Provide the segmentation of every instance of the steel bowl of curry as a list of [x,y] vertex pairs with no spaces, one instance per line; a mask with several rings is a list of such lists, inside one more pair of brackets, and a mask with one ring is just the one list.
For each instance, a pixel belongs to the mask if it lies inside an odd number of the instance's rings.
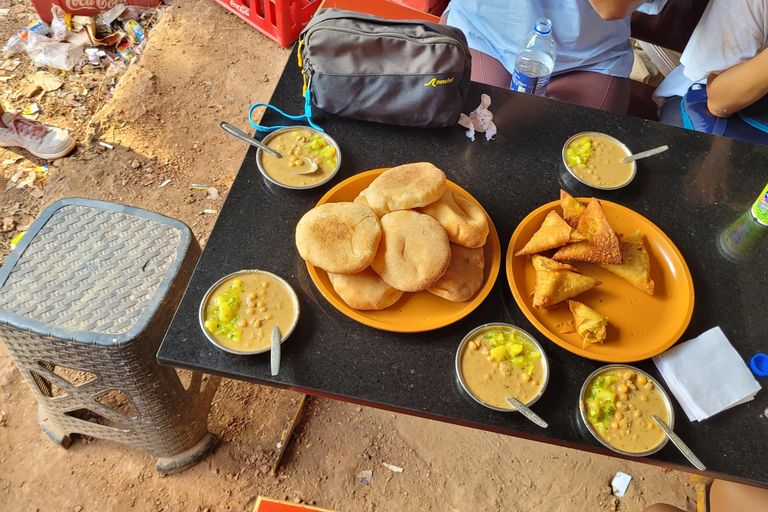
[[637,168],[637,162],[620,162],[623,158],[633,155],[626,145],[617,139],[607,134],[596,132],[582,132],[570,137],[563,147],[562,154],[563,162],[568,173],[578,181],[592,188],[603,190],[613,190],[621,188],[627,185],[634,179]]
[[547,358],[541,346],[533,336],[516,326],[504,323],[488,323],[475,328],[464,337],[457,350],[455,367],[458,379],[462,387],[471,398],[484,406],[497,411],[510,412],[516,411],[505,398],[510,395],[527,406],[534,404],[542,395],[547,386],[549,378],[549,366]]
[[612,364],[600,368],[588,376],[581,389],[579,407],[581,417],[588,430],[604,446],[615,452],[631,456],[647,456],[660,450],[668,442],[664,432],[651,416],[655,414],[666,423],[670,428],[674,428],[674,411],[669,397],[661,385],[648,374],[637,368],[628,365]]
[[[278,158],[261,149],[257,150],[256,159],[259,170],[267,180],[279,186],[290,189],[309,189],[321,186],[331,180],[337,173],[341,165],[341,153],[337,142],[327,134],[310,127],[294,126],[279,129],[266,136],[261,142],[281,154],[283,158]],[[318,168],[313,172],[307,172],[315,163]]]
[[274,326],[278,326],[281,334],[281,344],[289,337],[297,325],[300,310],[298,298],[294,290],[286,281],[272,273],[260,270],[243,270],[223,277],[210,287],[200,305],[199,314],[200,325],[207,339],[218,348],[230,353],[244,355],[263,353],[271,349],[271,336]]

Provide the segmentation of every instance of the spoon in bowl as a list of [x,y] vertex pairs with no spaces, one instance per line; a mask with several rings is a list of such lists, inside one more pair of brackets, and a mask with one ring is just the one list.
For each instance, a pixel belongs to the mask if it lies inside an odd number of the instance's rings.
[[[282,154],[250,136],[228,123],[223,121],[219,123],[219,127],[228,134],[238,139],[262,150],[279,159],[283,158]],[[299,175],[309,174],[318,170],[318,166],[315,161],[307,157],[300,157],[304,161],[310,164],[309,170],[303,171],[290,171],[294,174]]]
[[280,331],[278,326],[274,326],[272,333],[271,342],[271,375],[276,376],[279,372],[281,356],[281,338]]
[[686,458],[700,471],[704,471],[707,469],[704,465],[693,453],[688,447],[667,424],[656,415],[652,415],[653,418],[663,430],[667,436]]
[[665,151],[668,149],[668,145],[664,145],[659,147],[637,153],[622,159],[621,162],[625,163],[656,155]]
[[506,397],[506,399],[514,408],[529,420],[537,425],[542,428],[548,428],[548,423],[530,409],[523,404],[515,398],[511,396]]

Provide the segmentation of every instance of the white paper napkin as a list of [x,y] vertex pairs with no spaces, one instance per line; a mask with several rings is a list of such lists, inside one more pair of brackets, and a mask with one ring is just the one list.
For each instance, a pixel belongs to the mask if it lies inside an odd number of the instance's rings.
[[742,358],[736,351],[718,326],[696,337],[654,357],[653,361],[672,392],[691,421],[700,421],[739,404],[752,400],[754,396],[761,388]]

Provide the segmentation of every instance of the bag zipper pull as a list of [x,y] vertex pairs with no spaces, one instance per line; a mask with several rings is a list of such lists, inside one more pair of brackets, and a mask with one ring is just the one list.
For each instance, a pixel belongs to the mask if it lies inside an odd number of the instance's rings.
[[304,39],[301,39],[298,44],[297,49],[297,53],[298,65],[299,67],[303,67],[302,61],[301,50],[304,43]]

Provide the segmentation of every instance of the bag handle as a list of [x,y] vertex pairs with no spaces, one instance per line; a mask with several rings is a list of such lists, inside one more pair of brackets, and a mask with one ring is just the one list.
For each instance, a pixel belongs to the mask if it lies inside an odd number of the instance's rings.
[[255,103],[249,108],[248,119],[251,126],[260,132],[269,133],[279,129],[285,128],[288,126],[277,126],[269,127],[257,124],[252,119],[252,112],[257,108],[261,106],[273,109],[286,118],[296,121],[301,121],[306,120],[311,127],[321,132],[325,132],[322,128],[313,122],[311,117],[312,115],[309,90],[307,90],[307,94],[305,96],[304,114],[296,116],[287,114],[278,108],[266,103]]

